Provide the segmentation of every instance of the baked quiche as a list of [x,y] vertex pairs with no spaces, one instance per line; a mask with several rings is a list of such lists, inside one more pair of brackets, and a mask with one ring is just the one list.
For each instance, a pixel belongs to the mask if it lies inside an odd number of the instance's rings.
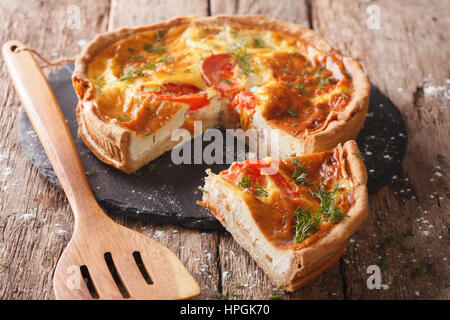
[[203,198],[200,204],[208,208],[237,241],[253,258],[278,287],[287,291],[292,291],[308,283],[316,278],[324,271],[332,267],[344,253],[351,235],[366,217],[368,208],[368,198],[366,185],[367,175],[355,141],[351,140],[329,151],[314,153],[298,157],[290,157],[280,160],[270,159],[235,162],[226,170],[214,175],[209,169],[203,189]]
[[[195,135],[215,126],[249,129],[276,129],[279,133],[279,157],[297,156],[327,150],[356,137],[364,122],[368,107],[369,82],[359,63],[335,50],[311,30],[298,25],[261,16],[224,16],[207,17],[184,17],[143,27],[119,30],[98,35],[82,52],[76,60],[73,81],[79,100],[77,111],[79,134],[85,143],[99,159],[127,173],[131,173],[180,143],[171,138],[174,130],[183,128]],[[202,131],[194,133],[194,121],[202,121]],[[264,136],[258,138],[259,144],[270,144]]]

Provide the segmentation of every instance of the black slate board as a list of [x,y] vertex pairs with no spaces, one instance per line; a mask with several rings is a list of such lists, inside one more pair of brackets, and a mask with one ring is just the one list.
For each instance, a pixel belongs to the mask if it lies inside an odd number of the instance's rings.
[[[110,214],[117,214],[134,217],[158,224],[177,224],[184,227],[205,230],[211,230],[221,228],[219,224],[207,210],[197,205],[196,201],[201,199],[201,193],[197,187],[203,185],[206,167],[217,173],[229,165],[215,165],[197,164],[173,165],[169,151],[151,163],[156,163],[156,168],[152,172],[149,166],[142,168],[135,174],[127,175],[103,163],[96,158],[77,136],[77,125],[75,111],[77,98],[73,89],[71,79],[73,64],[67,64],[49,77],[49,81],[66,119],[84,167],[86,171],[96,173],[88,175],[88,180],[96,198],[104,209]],[[369,176],[368,185],[369,193],[373,193],[387,183],[400,168],[405,153],[407,140],[405,125],[398,109],[376,87],[372,86],[369,111],[366,122],[357,139],[358,144],[364,157]],[[52,183],[60,187],[59,183],[25,112],[21,109],[19,115],[19,128],[21,145],[25,153],[44,176]]]

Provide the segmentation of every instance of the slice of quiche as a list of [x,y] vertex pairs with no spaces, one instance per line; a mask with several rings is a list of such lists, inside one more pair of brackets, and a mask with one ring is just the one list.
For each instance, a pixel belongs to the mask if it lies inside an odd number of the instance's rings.
[[347,245],[352,234],[366,217],[368,208],[368,198],[366,184],[367,179],[366,170],[355,141],[351,140],[329,151],[282,159],[249,160],[233,163],[228,170],[215,174],[208,170],[203,189],[203,199],[199,204],[208,208],[237,241],[253,258],[278,287],[287,291],[291,291],[310,282],[335,264],[345,252]]

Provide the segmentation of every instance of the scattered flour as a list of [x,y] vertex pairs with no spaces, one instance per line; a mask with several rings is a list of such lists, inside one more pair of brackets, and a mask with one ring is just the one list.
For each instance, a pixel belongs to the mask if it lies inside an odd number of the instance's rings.
[[24,214],[19,218],[26,222],[30,222],[36,219],[36,215],[34,214]]
[[65,230],[61,229],[57,231],[57,234],[60,236],[65,236],[69,233]]
[[447,85],[450,83],[450,79],[446,79],[446,85],[437,85],[432,75],[430,73],[424,80],[424,85],[423,89],[425,96],[434,97],[434,98],[443,97],[446,101],[450,100],[450,87]]
[[0,176],[0,180],[1,182],[5,182],[8,178],[8,177],[12,175],[13,171],[14,170],[10,167],[4,167],[0,169],[1,174]]

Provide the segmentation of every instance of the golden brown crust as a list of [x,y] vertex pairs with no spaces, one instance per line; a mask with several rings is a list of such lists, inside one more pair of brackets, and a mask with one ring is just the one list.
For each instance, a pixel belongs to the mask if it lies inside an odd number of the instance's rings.
[[[83,50],[75,62],[75,69],[72,77],[75,90],[80,101],[78,109],[83,109],[83,103],[93,99],[95,95],[95,85],[88,79],[87,72],[89,63],[104,49],[117,41],[128,37],[133,34],[150,30],[193,24],[213,29],[227,24],[233,27],[245,26],[285,33],[306,41],[318,49],[341,58],[353,79],[354,91],[351,100],[343,111],[336,114],[330,114],[329,118],[333,117],[337,118],[329,122],[324,130],[305,134],[303,140],[304,154],[328,150],[345,141],[356,138],[363,124],[367,113],[370,88],[369,82],[359,63],[350,57],[343,56],[340,52],[334,49],[313,31],[299,25],[258,15],[245,15],[241,16],[229,15],[219,15],[211,17],[182,17],[146,26],[135,28],[124,28],[111,32],[100,34],[87,46]],[[80,135],[89,148],[103,161],[127,173],[131,173],[140,168],[136,163],[128,163],[131,161],[128,153],[131,135],[135,132],[113,123],[102,125],[100,118],[94,115],[79,117]],[[87,128],[96,125],[101,126],[101,129]],[[139,161],[139,165],[145,165],[144,161]]]

